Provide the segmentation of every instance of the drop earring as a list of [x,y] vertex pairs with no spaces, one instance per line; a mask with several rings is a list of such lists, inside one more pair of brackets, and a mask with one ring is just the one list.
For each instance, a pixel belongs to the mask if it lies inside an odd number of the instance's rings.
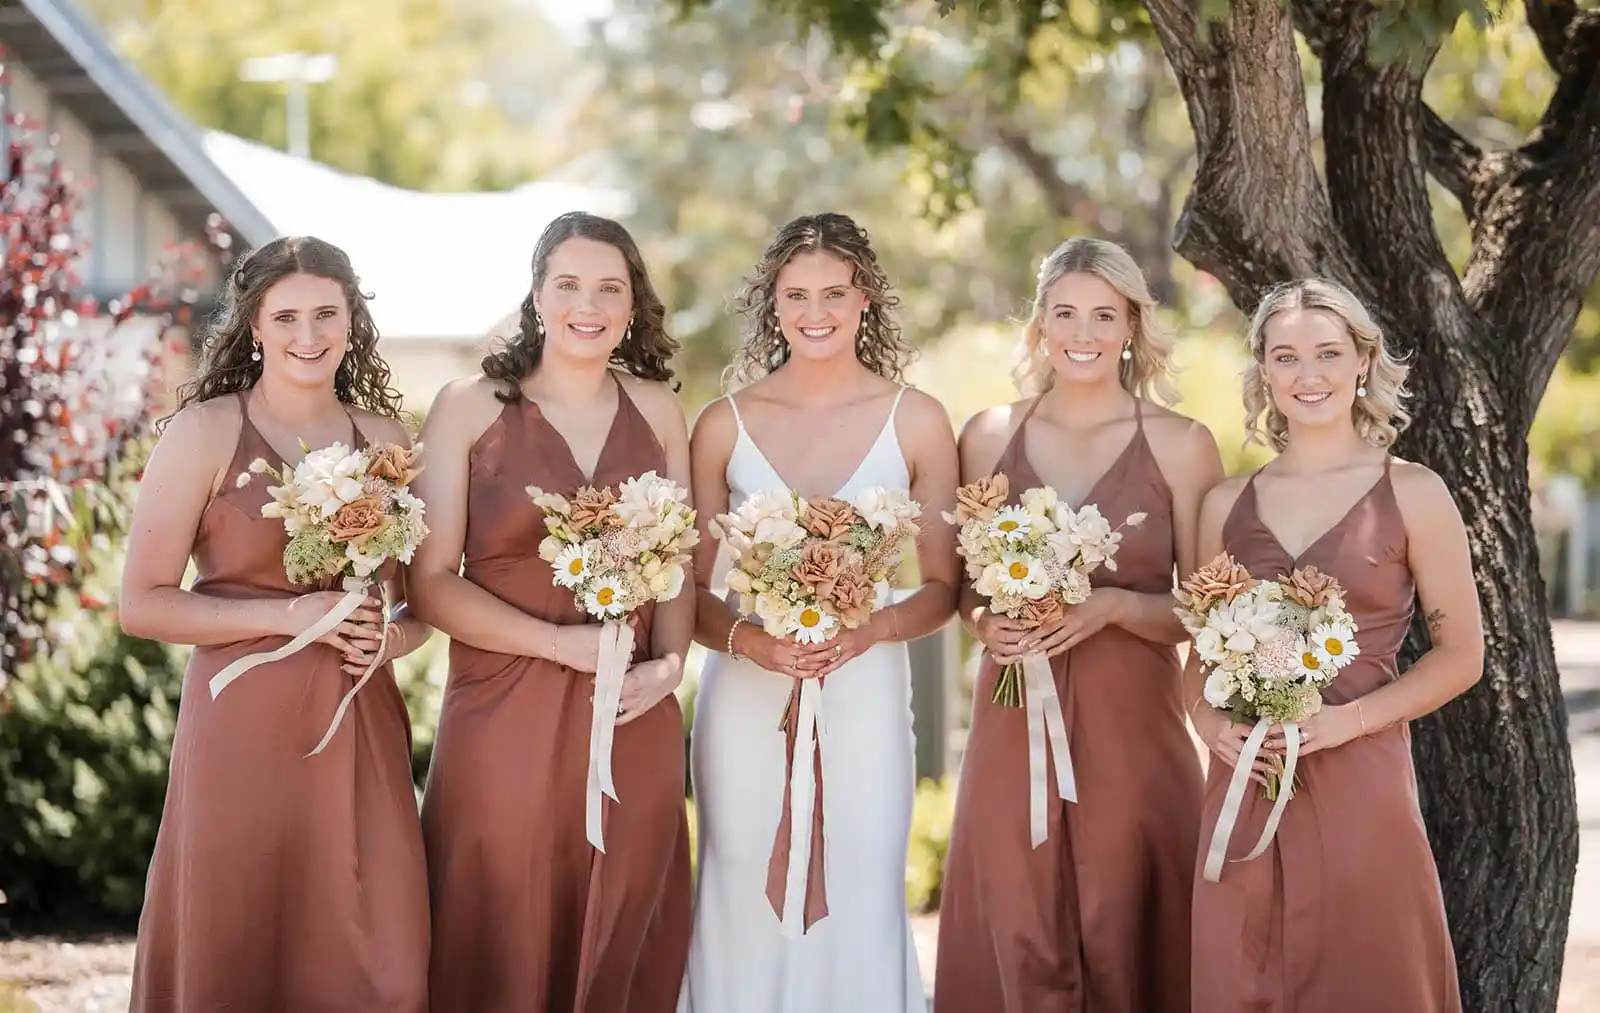
[[1358,386],[1356,390],[1356,394],[1358,398],[1362,398],[1366,397],[1368,392],[1365,383],[1365,377],[1363,376],[1358,381]]
[[1131,339],[1125,345],[1121,353],[1121,359],[1124,361],[1131,361],[1133,357],[1133,354],[1131,350]]
[[542,340],[545,336],[545,327],[543,323],[542,316],[536,313],[535,322],[537,336]]
[[261,346],[259,342],[253,344],[252,352],[250,358],[252,362],[260,362],[262,358],[261,350]]

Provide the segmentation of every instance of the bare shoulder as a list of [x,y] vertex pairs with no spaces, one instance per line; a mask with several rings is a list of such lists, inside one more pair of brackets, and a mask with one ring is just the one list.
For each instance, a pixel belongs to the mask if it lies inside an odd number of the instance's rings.
[[505,407],[497,396],[503,389],[500,383],[480,374],[449,381],[435,397],[424,425],[425,436],[435,441],[443,437],[447,442],[469,444],[489,428]]
[[1440,476],[1422,464],[1394,457],[1391,467],[1390,476],[1396,500],[1408,527],[1414,528],[1441,522],[1460,523],[1460,514],[1453,496]]
[[697,416],[693,426],[691,445],[695,453],[709,452],[713,448],[722,448],[730,452],[736,438],[738,425],[733,406],[728,397],[718,397],[704,406]]
[[675,419],[681,425],[683,416],[682,406],[678,396],[669,383],[662,381],[645,379],[618,372],[618,376],[625,390],[634,403],[652,424],[669,422]]
[[352,407],[351,412],[358,428],[370,443],[385,443],[396,444],[403,447],[411,445],[411,436],[404,423],[399,419],[379,414],[362,408]]
[[1234,507],[1249,481],[1249,475],[1239,475],[1225,478],[1210,488],[1203,496],[1201,510],[1201,522],[1203,527],[1214,522],[1216,528],[1220,527]]
[[919,432],[929,429],[951,432],[951,424],[947,409],[937,398],[921,390],[908,386],[901,397],[896,420],[897,426],[903,424]]
[[[190,405],[175,413],[162,430],[158,445],[169,453],[181,453],[187,457],[211,459],[226,455],[230,458],[240,436],[244,419],[241,402],[237,397],[225,396]],[[226,460],[217,462],[219,468]]]
[[977,447],[993,445],[996,455],[1019,425],[1026,411],[1028,402],[1024,400],[985,409],[972,416],[962,427],[960,438],[963,447],[970,445]]

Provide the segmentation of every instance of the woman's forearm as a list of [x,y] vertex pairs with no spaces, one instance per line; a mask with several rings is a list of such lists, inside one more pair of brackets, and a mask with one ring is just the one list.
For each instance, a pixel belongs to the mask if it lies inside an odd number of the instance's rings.
[[729,634],[738,617],[733,609],[724,599],[719,597],[708,587],[697,583],[695,606],[693,616],[694,641],[712,651],[727,652]]
[[1432,713],[1469,688],[1482,676],[1482,649],[1471,645],[1458,645],[1453,647],[1435,646],[1400,677],[1353,701],[1359,717],[1362,734],[1372,734],[1394,725],[1414,720]]
[[1119,594],[1120,599],[1116,624],[1143,639],[1162,644],[1179,644],[1189,637],[1174,611],[1174,599],[1170,593],[1142,593],[1123,589],[1103,589],[1100,593],[1113,590]]
[[697,610],[697,588],[691,586],[683,589],[676,598],[657,606],[653,617],[651,642],[651,658],[661,658],[675,656],[681,664],[685,660],[695,629],[695,614]]
[[515,656],[555,659],[557,625],[528,615],[458,574],[436,573],[423,576],[413,573],[409,585],[409,610],[426,623],[456,640],[480,650]]
[[182,645],[213,646],[278,635],[287,636],[288,608],[294,598],[226,598],[190,591],[174,585],[143,589],[133,594],[125,594],[118,607],[120,626],[130,636]]
[[913,640],[937,631],[948,622],[955,608],[958,596],[955,588],[943,581],[928,580],[906,600],[875,611],[869,621],[874,628],[875,640],[885,642],[903,642]]

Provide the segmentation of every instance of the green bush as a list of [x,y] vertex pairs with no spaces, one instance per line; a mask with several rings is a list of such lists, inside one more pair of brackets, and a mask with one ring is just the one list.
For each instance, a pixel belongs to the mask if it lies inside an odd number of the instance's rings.
[[907,907],[915,914],[938,910],[942,892],[942,882],[954,813],[955,793],[955,780],[951,778],[942,781],[924,780],[919,784],[915,797],[906,869]]
[[176,722],[185,650],[123,636],[113,614],[63,598],[54,622],[71,624],[69,647],[53,655],[36,657],[19,670],[0,713],[0,887],[9,902],[3,910],[8,919],[75,923],[130,922],[138,913],[165,794],[171,741]]

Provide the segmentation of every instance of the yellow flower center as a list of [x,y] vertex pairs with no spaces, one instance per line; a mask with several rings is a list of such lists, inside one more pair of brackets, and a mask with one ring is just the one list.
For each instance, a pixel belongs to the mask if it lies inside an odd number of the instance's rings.
[[1018,521],[1014,519],[1007,519],[999,522],[998,527],[1002,532],[1011,532],[1017,530],[1020,526]]
[[608,607],[614,602],[615,596],[615,592],[613,588],[609,587],[602,587],[596,591],[596,602],[603,607]]
[[1013,562],[1009,568],[1009,576],[1015,580],[1024,580],[1029,576],[1030,570],[1026,563],[1019,562]]
[[569,574],[573,576],[577,576],[582,574],[584,568],[584,564],[581,557],[577,557],[570,561],[568,565]]
[[1335,638],[1327,638],[1324,643],[1324,650],[1332,657],[1338,657],[1343,655],[1343,646],[1341,641]]
[[1311,652],[1305,652],[1302,656],[1302,665],[1306,668],[1312,670],[1316,670],[1320,668],[1320,663],[1315,654]]
[[820,622],[822,617],[819,611],[809,608],[802,611],[800,618],[800,625],[807,628],[811,628],[817,626]]

